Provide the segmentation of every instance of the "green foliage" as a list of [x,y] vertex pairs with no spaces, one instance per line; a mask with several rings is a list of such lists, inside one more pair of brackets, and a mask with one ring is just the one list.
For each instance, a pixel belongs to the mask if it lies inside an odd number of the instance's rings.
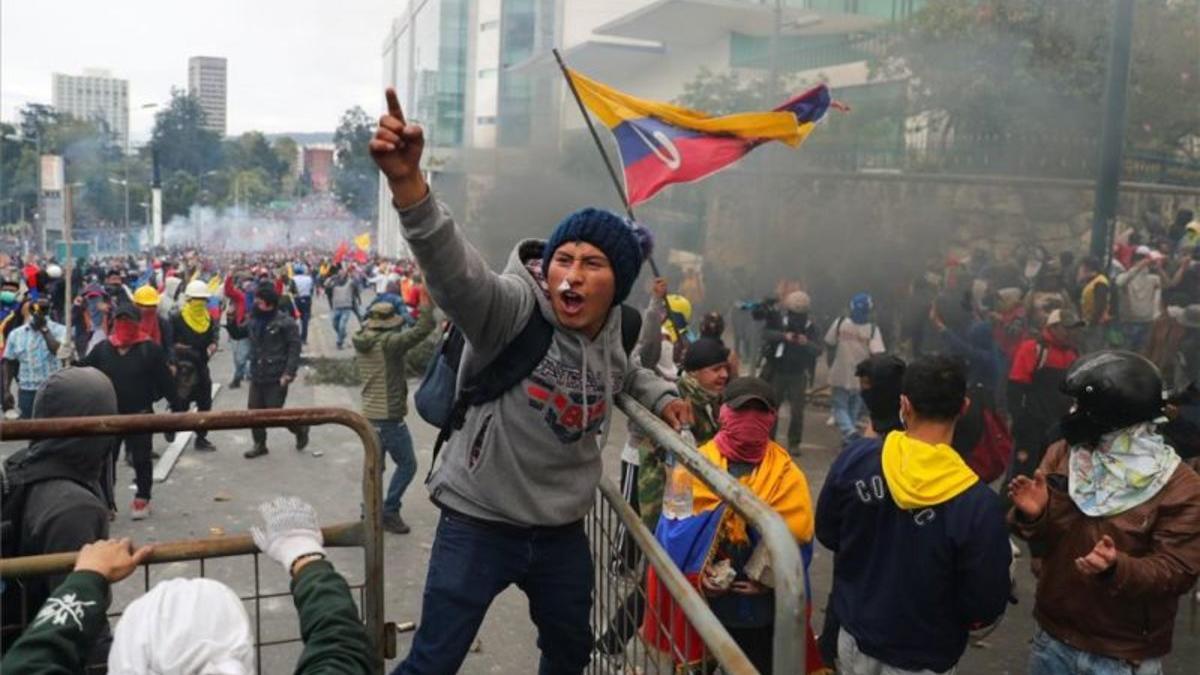
[[[932,0],[900,28],[883,55],[872,66],[875,77],[911,76],[910,112],[940,111],[944,132],[986,135],[1020,134],[1051,137],[1066,134],[1088,137],[1098,136],[1111,30],[1112,3],[1086,0]],[[1135,11],[1127,137],[1129,145],[1181,151],[1200,130],[1200,72],[1200,0],[1138,0]]]
[[366,148],[374,133],[374,122],[361,107],[357,106],[344,112],[334,136],[335,154],[335,164],[333,174],[333,190],[338,199],[360,219],[374,220],[376,214],[378,187],[378,171]]

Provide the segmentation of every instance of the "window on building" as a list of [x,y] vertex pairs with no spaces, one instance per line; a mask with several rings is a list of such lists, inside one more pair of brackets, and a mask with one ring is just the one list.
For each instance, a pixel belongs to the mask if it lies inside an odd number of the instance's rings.
[[477,125],[496,125],[496,116],[477,116],[476,121]]
[[498,72],[496,68],[485,68],[478,71],[478,75],[479,79],[491,79],[496,77]]
[[493,19],[485,21],[480,24],[480,31],[482,32],[499,29],[500,21],[497,19]]

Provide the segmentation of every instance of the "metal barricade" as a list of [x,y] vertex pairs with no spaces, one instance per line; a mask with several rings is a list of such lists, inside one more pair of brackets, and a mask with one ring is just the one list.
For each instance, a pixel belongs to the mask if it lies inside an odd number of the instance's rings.
[[[362,487],[363,519],[322,528],[326,547],[361,547],[364,552],[364,583],[350,586],[352,591],[358,591],[362,616],[371,644],[374,672],[383,673],[385,660],[396,657],[396,625],[385,621],[384,606],[382,516],[382,452],[379,438],[371,423],[358,413],[345,409],[328,407],[166,414],[150,414],[63,418],[26,421],[4,421],[0,426],[0,441],[123,434],[307,426],[334,424],[349,428],[360,437],[364,452]],[[246,555],[253,557],[254,593],[241,599],[254,602],[256,662],[262,672],[262,648],[302,642],[300,637],[264,641],[262,626],[264,601],[287,596],[291,593],[262,593],[260,582],[259,551],[249,535],[241,534],[158,544],[143,570],[144,590],[149,590],[151,565],[197,560],[201,577],[205,576],[207,560]],[[14,579],[67,574],[73,569],[76,552],[0,559],[0,578]]]
[[[679,655],[691,653],[693,644],[670,644],[670,654],[644,642],[640,624],[646,604],[645,571],[648,565],[653,566],[660,581],[703,643],[703,662],[686,672],[754,673],[758,672],[711,610],[707,602],[679,570],[614,485],[606,479],[600,482],[596,505],[586,523],[596,565],[596,579],[593,624],[599,637],[590,673],[678,673]],[[669,452],[760,534],[770,555],[774,576],[775,615],[773,642],[773,673],[792,675],[805,672],[805,587],[800,548],[782,518],[738,481],[701,456],[649,410],[626,395],[620,395],[616,403],[653,443]],[[605,633],[615,633],[630,643],[608,655],[603,644]],[[626,533],[641,555],[627,556],[623,551]],[[671,635],[673,626],[661,625],[662,618],[646,613]]]

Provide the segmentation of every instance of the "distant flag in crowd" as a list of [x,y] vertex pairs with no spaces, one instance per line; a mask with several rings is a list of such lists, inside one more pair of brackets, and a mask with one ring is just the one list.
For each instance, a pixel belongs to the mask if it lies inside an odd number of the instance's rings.
[[340,264],[350,250],[347,241],[342,241],[334,252],[333,259],[334,264]]
[[819,85],[793,98],[770,112],[740,113],[717,117],[671,104],[637,98],[591,79],[572,69],[565,69],[583,103],[615,136],[624,170],[626,195],[630,206],[646,201],[668,185],[699,180],[726,168],[766,141],[780,141],[796,148],[805,140],[830,107],[844,107],[832,101],[827,86]]
[[355,237],[353,241],[358,250],[366,252],[371,248],[371,234],[368,232]]

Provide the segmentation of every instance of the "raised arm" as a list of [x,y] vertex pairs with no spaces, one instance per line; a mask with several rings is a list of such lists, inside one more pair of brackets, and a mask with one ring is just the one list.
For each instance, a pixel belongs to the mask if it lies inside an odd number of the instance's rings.
[[500,350],[520,329],[535,307],[535,299],[520,278],[499,275],[491,270],[482,256],[466,239],[445,207],[435,201],[419,167],[424,145],[423,128],[406,122],[394,90],[389,88],[386,93],[389,112],[380,118],[375,137],[369,142],[369,151],[386,178],[399,214],[404,236],[422,269],[429,292],[438,305],[459,328],[475,350],[486,358]]

